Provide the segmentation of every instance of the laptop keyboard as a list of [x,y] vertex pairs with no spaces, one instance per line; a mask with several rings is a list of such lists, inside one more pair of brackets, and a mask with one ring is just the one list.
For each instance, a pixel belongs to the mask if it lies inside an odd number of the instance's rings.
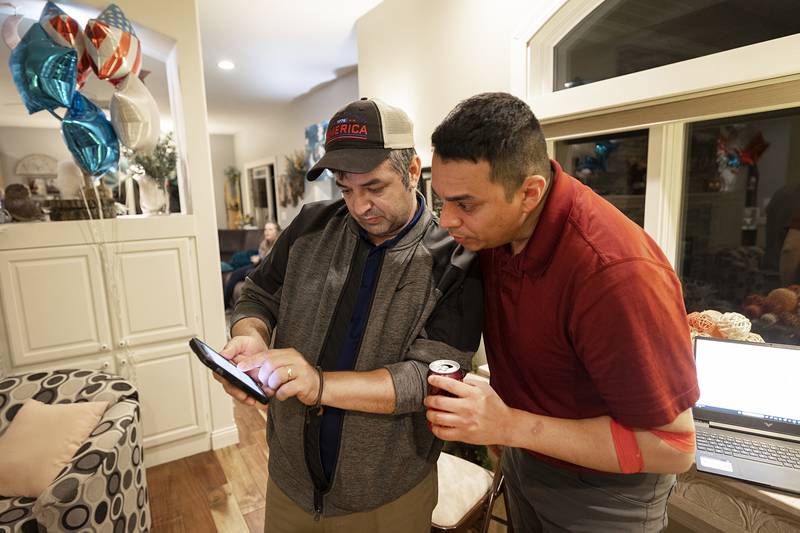
[[731,436],[714,433],[697,432],[696,437],[697,450],[713,452],[773,465],[786,467],[800,470],[800,450],[760,441],[753,441]]

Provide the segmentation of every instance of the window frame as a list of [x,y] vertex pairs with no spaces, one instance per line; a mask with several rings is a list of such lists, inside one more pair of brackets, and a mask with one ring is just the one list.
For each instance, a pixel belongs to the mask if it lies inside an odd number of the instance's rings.
[[547,137],[547,150],[549,157],[558,161],[563,167],[563,163],[556,158],[556,143],[563,141],[604,136],[611,135],[616,135],[632,131],[636,131],[647,132],[648,138],[648,152],[647,161],[648,171],[646,177],[646,185],[644,197],[645,201],[644,228],[652,237],[654,231],[658,231],[656,219],[650,221],[648,230],[648,211],[656,213],[660,206],[658,205],[650,205],[654,200],[648,200],[651,185],[660,189],[657,193],[659,197],[664,193],[660,190],[661,184],[660,177],[662,173],[654,173],[651,178],[650,165],[656,163],[656,160],[651,159],[651,151],[657,149],[652,140],[652,135],[659,130],[660,126],[642,127],[630,127],[614,129],[602,131],[596,131],[586,134],[567,135],[558,137]]
[[[649,129],[648,164],[644,228],[660,246],[679,275],[683,255],[680,246],[683,229],[683,196],[688,148],[687,130],[690,123],[757,113],[800,106],[800,65],[793,50],[800,49],[800,35],[794,35],[601,81],[561,91],[553,91],[553,49],[559,41],[596,8],[605,2],[615,2],[619,0],[543,0],[535,14],[516,31],[511,40],[511,92],[527,101],[541,122],[547,140],[548,152],[553,158],[555,142],[566,139],[610,134],[639,129]],[[725,69],[730,63],[746,67],[741,69]]]
[[640,129],[649,129],[647,185],[645,199],[645,230],[662,249],[680,277],[683,256],[681,248],[683,225],[683,197],[688,149],[687,127],[692,123],[791,108],[800,107],[800,76],[790,76],[766,85],[752,85],[714,94],[699,93],[691,99],[666,103],[656,102],[644,107],[638,106],[562,120],[546,119],[541,121],[548,144],[548,152],[553,158],[555,142],[566,139],[604,135]]
[[[693,98],[704,92],[718,93],[736,91],[740,86],[748,84],[767,85],[778,82],[785,77],[800,75],[800,64],[796,58],[796,52],[800,47],[800,34],[793,35],[600,81],[560,91],[554,91],[554,50],[559,41],[602,4],[620,0],[544,0],[535,17],[522,26],[513,36],[511,46],[511,91],[529,102],[541,120],[564,119],[587,114]],[[737,69],[727,68],[736,63]]]

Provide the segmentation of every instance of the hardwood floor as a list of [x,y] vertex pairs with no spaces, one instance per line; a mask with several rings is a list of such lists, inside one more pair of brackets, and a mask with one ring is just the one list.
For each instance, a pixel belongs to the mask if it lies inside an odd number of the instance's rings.
[[[257,409],[243,406],[236,403],[234,413],[241,441],[236,445],[195,455],[147,469],[153,533],[263,533],[268,454],[265,431],[265,415]],[[505,527],[493,521],[489,533],[505,533]],[[495,507],[496,514],[504,517],[504,505],[499,500]]]
[[230,533],[263,532],[268,452],[265,435],[265,420],[259,410],[236,404],[234,413],[241,441],[236,445],[218,450],[206,452],[147,469],[151,511],[153,519],[152,529],[154,533]]

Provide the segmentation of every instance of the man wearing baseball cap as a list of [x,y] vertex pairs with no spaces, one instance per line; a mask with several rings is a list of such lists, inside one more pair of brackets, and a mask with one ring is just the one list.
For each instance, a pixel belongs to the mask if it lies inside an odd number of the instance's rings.
[[[325,143],[326,153],[306,176],[316,180],[325,169],[331,171],[342,194],[342,200],[307,204],[279,238],[270,254],[250,275],[232,316],[231,340],[221,352],[259,381],[272,400],[268,413],[267,434],[270,450],[265,529],[271,532],[345,531],[395,532],[429,532],[437,493],[435,466],[442,444],[428,429],[423,407],[428,363],[438,359],[453,359],[467,369],[479,342],[482,317],[482,290],[476,261],[441,230],[416,188],[422,166],[413,146],[413,126],[404,111],[377,100],[361,99],[340,109],[330,120]],[[230,395],[252,406],[256,402],[218,377]]]

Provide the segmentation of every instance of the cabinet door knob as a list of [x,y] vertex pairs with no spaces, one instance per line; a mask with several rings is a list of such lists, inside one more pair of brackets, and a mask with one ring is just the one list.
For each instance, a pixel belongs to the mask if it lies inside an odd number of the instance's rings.
[[126,343],[124,340],[120,340],[118,344],[120,348],[121,347],[124,347]]
[[108,361],[104,361],[106,362],[103,362],[102,367],[104,369],[108,369],[110,367],[110,363]]
[[100,348],[101,348],[102,351],[107,351],[108,349],[108,345],[106,344],[102,344]]

